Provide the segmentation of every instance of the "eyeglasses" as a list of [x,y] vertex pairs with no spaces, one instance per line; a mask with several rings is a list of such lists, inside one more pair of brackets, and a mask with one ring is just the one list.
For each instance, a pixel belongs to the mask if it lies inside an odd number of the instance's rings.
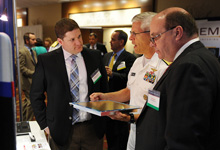
[[178,26],[173,26],[175,27],[172,27],[169,29],[163,32],[158,34],[155,36],[150,38],[150,40],[154,45],[155,43],[155,39],[159,37],[163,34],[177,27]]
[[138,34],[145,33],[149,33],[151,31],[147,31],[139,32],[138,33],[130,31],[130,34],[136,36]]

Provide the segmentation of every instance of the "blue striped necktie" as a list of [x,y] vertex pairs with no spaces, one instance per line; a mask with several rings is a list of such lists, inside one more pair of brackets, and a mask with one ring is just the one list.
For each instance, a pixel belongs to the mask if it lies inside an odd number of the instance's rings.
[[[78,67],[76,63],[76,57],[78,56],[74,55],[71,55],[72,60],[71,63],[70,79],[70,89],[72,97],[72,100],[74,103],[79,102],[79,76]],[[79,110],[74,108],[73,111],[73,117],[72,124],[76,123],[79,119]]]

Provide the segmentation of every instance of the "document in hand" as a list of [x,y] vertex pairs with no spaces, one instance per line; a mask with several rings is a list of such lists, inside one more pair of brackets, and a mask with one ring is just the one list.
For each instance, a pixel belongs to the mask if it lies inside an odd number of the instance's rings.
[[71,101],[70,105],[73,105],[73,107],[80,110],[85,111],[92,114],[99,116],[105,116],[114,115],[115,112],[118,111],[126,113],[136,111],[141,108],[137,106],[134,106],[123,103],[117,102],[109,100],[99,100],[101,101],[86,102],[72,103]]

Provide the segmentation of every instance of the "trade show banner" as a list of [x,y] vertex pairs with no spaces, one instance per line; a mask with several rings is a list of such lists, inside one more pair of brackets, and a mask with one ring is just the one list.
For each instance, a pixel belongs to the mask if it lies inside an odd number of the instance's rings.
[[1,71],[0,76],[0,97],[10,98],[15,97],[14,83],[13,70],[13,61],[12,50],[12,46],[10,38],[6,33],[0,32],[0,73]]
[[[13,19],[13,1],[11,0],[0,0],[0,14],[1,16],[4,11],[6,8],[6,12],[8,19],[8,21],[4,21],[0,20],[0,32],[3,32],[9,35],[10,38],[12,43],[14,43],[14,34]],[[13,47],[12,48],[13,50]]]
[[10,38],[6,33],[0,32],[0,104],[1,119],[1,126],[2,130],[1,134],[4,138],[3,142],[1,144],[1,149],[8,149],[15,150],[16,146],[15,137],[15,98],[14,79],[13,74],[14,76],[13,70],[13,66],[12,45]]
[[220,55],[219,48],[220,50],[220,21],[215,21],[201,20],[197,20],[196,22],[198,26],[199,30],[199,34],[200,40],[209,50],[213,52],[214,56],[215,55],[218,59]]
[[[13,11],[14,7],[13,9],[14,3],[13,5],[13,0],[0,0],[0,54],[0,101],[1,123],[1,136],[3,137],[0,143],[1,147],[1,149],[14,150],[16,149],[15,125],[15,96],[14,75],[15,77],[14,70],[14,49],[13,51],[14,44],[14,40]],[[8,19],[3,19],[2,15],[4,14],[7,18]]]

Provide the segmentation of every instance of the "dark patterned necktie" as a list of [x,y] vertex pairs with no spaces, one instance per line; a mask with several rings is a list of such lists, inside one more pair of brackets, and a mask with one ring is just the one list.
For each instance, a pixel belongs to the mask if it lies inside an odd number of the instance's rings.
[[36,63],[33,51],[34,50],[30,49],[31,55],[33,59],[35,66],[36,64]]

